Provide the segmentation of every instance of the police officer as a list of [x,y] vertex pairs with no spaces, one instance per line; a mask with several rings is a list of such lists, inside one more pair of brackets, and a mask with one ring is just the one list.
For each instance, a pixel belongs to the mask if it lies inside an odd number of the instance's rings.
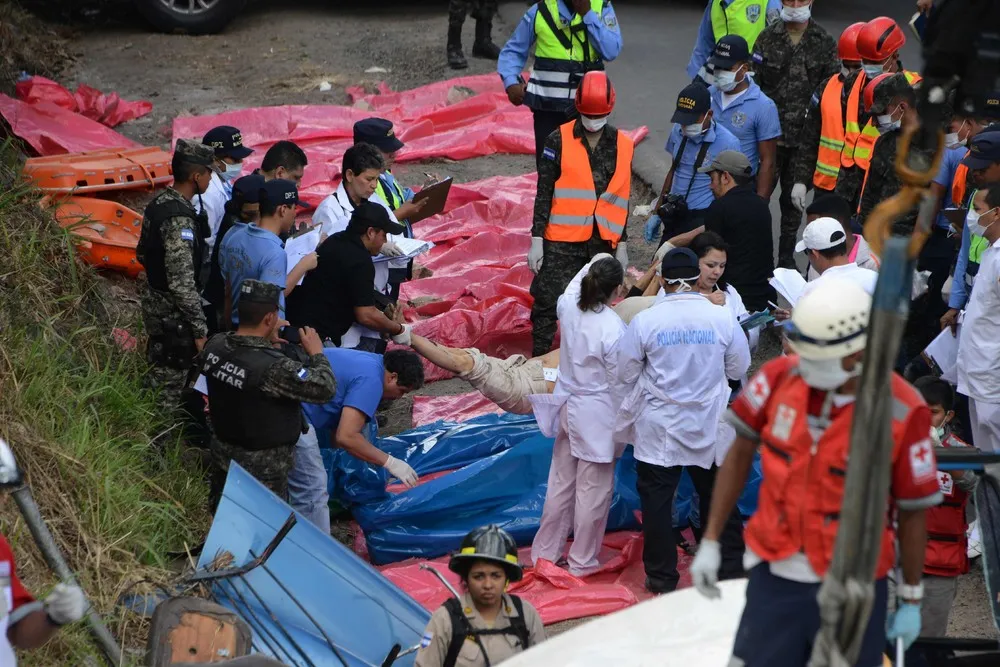
[[315,331],[307,327],[299,331],[302,348],[309,357],[305,363],[293,360],[274,348],[279,329],[278,302],[281,288],[273,284],[249,279],[240,284],[239,327],[237,331],[213,336],[200,355],[201,370],[207,381],[209,409],[213,434],[211,448],[215,467],[211,492],[214,506],[221,493],[230,461],[235,461],[282,499],[287,497],[288,476],[293,464],[293,451],[299,436],[307,430],[300,402],[321,403],[333,398],[336,385],[330,365],[323,353],[323,345]]
[[[707,71],[705,66],[717,43],[724,37],[731,34],[743,37],[751,50],[766,24],[777,19],[782,7],[782,0],[710,0],[704,13],[693,50],[686,71],[693,82],[700,82],[706,86],[713,83],[711,74]],[[796,0],[792,0],[787,3],[792,6]]]
[[200,293],[202,264],[210,231],[205,216],[196,214],[191,200],[207,191],[213,175],[214,151],[203,144],[179,139],[172,160],[174,184],[161,192],[146,206],[137,249],[137,259],[145,267],[147,284],[141,303],[143,323],[148,336],[147,360],[153,365],[146,377],[149,387],[158,391],[162,416],[169,421],[180,405],[182,392],[195,357],[205,344],[208,331]]
[[528,266],[535,274],[530,290],[534,300],[531,317],[533,328],[533,356],[541,356],[549,351],[556,331],[556,303],[574,276],[598,253],[613,253],[624,269],[628,266],[626,222],[628,217],[634,144],[626,135],[606,122],[616,102],[614,89],[605,73],[594,71],[585,75],[576,93],[576,108],[581,117],[563,125],[546,140],[539,171]]
[[[510,101],[516,106],[524,104],[533,111],[536,159],[540,164],[545,141],[551,133],[575,115],[574,100],[577,87],[586,71],[604,70],[604,62],[614,60],[620,53],[622,40],[617,18],[609,0],[541,0],[530,7],[501,51],[498,62],[498,71]],[[533,67],[527,83],[521,78],[532,44],[535,44]]]
[[449,11],[447,57],[449,66],[453,69],[464,69],[468,67],[462,48],[462,29],[466,17],[471,11],[476,21],[476,32],[472,53],[474,57],[496,60],[501,50],[492,40],[492,21],[497,12],[497,0],[449,0]]
[[[782,11],[782,20],[769,23],[758,38],[753,50],[754,77],[764,95],[773,100],[779,112],[782,135],[777,142],[777,179],[780,184],[781,233],[779,239],[779,265],[787,267],[793,265],[792,249],[801,220],[801,211],[793,203],[791,196],[795,180],[794,171],[796,155],[802,147],[800,136],[812,93],[839,71],[841,66],[835,41],[824,28],[811,18],[811,11],[804,21],[800,17]],[[860,57],[855,64],[860,68]]]
[[240,176],[243,160],[253,153],[253,149],[244,146],[241,131],[237,128],[230,126],[219,126],[208,131],[201,142],[215,151],[215,172],[208,190],[199,201],[200,210],[204,210],[208,217],[208,222],[212,233],[208,240],[209,249],[213,248],[216,242],[220,225],[225,212],[225,205],[232,196],[232,183]]

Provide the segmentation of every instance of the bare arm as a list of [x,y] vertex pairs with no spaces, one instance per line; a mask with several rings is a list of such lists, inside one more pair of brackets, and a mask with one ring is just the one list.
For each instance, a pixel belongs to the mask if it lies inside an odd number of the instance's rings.
[[674,247],[685,247],[689,245],[697,235],[705,231],[705,226],[702,225],[688,232],[674,236],[669,241]]
[[353,456],[363,461],[381,466],[385,466],[388,456],[367,440],[361,432],[367,423],[367,416],[355,408],[344,406],[336,432],[333,436],[333,444],[344,449]]
[[758,195],[765,199],[770,199],[775,186],[776,163],[777,147],[777,138],[764,141],[758,142],[758,148],[760,159],[756,182],[756,188]]
[[722,529],[741,495],[752,465],[754,455],[758,444],[743,436],[737,435],[717,475],[713,491],[710,514],[703,538],[718,541]]
[[908,585],[918,585],[922,578],[927,539],[925,509],[917,510],[898,510],[898,536],[900,544],[903,579]]
[[433,342],[421,336],[411,333],[411,346],[418,354],[437,366],[453,373],[463,373],[471,371],[474,363],[470,355],[463,350],[447,347]]
[[402,324],[395,322],[384,314],[375,306],[354,307],[355,320],[360,324],[370,329],[391,335],[397,335],[403,332],[404,328]]
[[45,644],[50,638],[58,632],[59,627],[50,621],[46,612],[40,609],[29,614],[7,629],[7,638],[13,646],[21,650],[29,650],[38,648]]

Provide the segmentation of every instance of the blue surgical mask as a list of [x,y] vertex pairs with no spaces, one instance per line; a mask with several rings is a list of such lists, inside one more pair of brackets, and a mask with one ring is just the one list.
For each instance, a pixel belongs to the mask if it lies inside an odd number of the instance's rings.
[[863,64],[863,69],[866,75],[870,80],[881,75],[884,71],[884,64],[868,64]]
[[723,70],[717,70],[714,75],[714,84],[721,92],[729,92],[735,88],[740,83],[736,79],[739,69],[736,72]]
[[242,163],[230,164],[227,163],[223,177],[228,183],[238,179],[242,171]]

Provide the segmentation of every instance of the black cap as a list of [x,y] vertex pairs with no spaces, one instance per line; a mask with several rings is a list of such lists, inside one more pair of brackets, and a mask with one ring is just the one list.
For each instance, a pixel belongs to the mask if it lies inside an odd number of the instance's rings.
[[1000,131],[984,131],[975,136],[970,143],[968,155],[962,160],[962,164],[972,170],[986,169],[995,163],[1000,163]]
[[726,70],[730,69],[738,63],[745,62],[750,60],[750,52],[747,42],[742,36],[731,34],[721,38],[716,45],[712,54],[708,60],[708,64],[713,67],[717,67]]
[[395,136],[392,122],[386,119],[374,117],[356,122],[353,127],[354,143],[368,143],[375,146],[384,153],[394,153],[403,147],[404,143]]
[[267,202],[277,206],[284,205],[294,205],[305,206],[305,204],[298,199],[298,192],[295,182],[284,179],[273,179],[265,182],[259,190],[261,194],[261,201],[267,200]]
[[204,137],[202,143],[214,149],[216,157],[229,157],[241,160],[252,154],[254,150],[244,146],[241,131],[237,128],[230,126],[219,126],[208,131]]
[[265,187],[265,180],[263,176],[255,173],[241,177],[233,183],[233,193],[241,195],[243,203],[259,203],[260,199],[260,191]]
[[354,209],[347,228],[348,230],[362,233],[370,227],[386,231],[391,234],[400,235],[405,232],[405,227],[392,221],[386,208],[376,203],[365,201]]
[[661,268],[661,277],[666,280],[677,279],[690,280],[697,279],[700,275],[699,261],[697,255],[688,248],[675,248],[667,252],[662,261]]
[[1000,91],[995,91],[985,95],[981,105],[980,116],[985,119],[994,120],[1000,119]]
[[671,118],[671,122],[683,125],[688,125],[698,122],[711,107],[711,100],[709,91],[705,86],[698,84],[689,84],[678,95],[676,110]]
[[251,302],[272,305],[277,309],[282,290],[279,286],[272,283],[251,279],[245,279],[240,283],[239,299],[247,302]]

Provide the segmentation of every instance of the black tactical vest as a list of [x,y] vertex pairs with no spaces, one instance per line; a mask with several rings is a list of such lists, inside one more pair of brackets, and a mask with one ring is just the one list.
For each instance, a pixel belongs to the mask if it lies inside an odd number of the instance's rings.
[[195,221],[195,230],[192,242],[192,255],[195,283],[199,291],[201,290],[201,268],[205,246],[205,239],[209,234],[207,216],[195,214],[193,207],[185,201],[180,201],[172,197],[156,197],[145,209],[143,223],[137,247],[137,258],[145,269],[148,283],[154,289],[165,292],[168,288],[165,264],[165,250],[161,228],[164,222],[173,217],[189,217]]
[[261,386],[267,371],[284,356],[278,350],[232,344],[230,337],[234,334],[218,334],[208,342],[202,354],[202,371],[207,381],[212,426],[217,438],[227,444],[249,450],[261,450],[294,445],[302,432],[303,418],[300,402],[293,399],[278,399],[262,393]]

